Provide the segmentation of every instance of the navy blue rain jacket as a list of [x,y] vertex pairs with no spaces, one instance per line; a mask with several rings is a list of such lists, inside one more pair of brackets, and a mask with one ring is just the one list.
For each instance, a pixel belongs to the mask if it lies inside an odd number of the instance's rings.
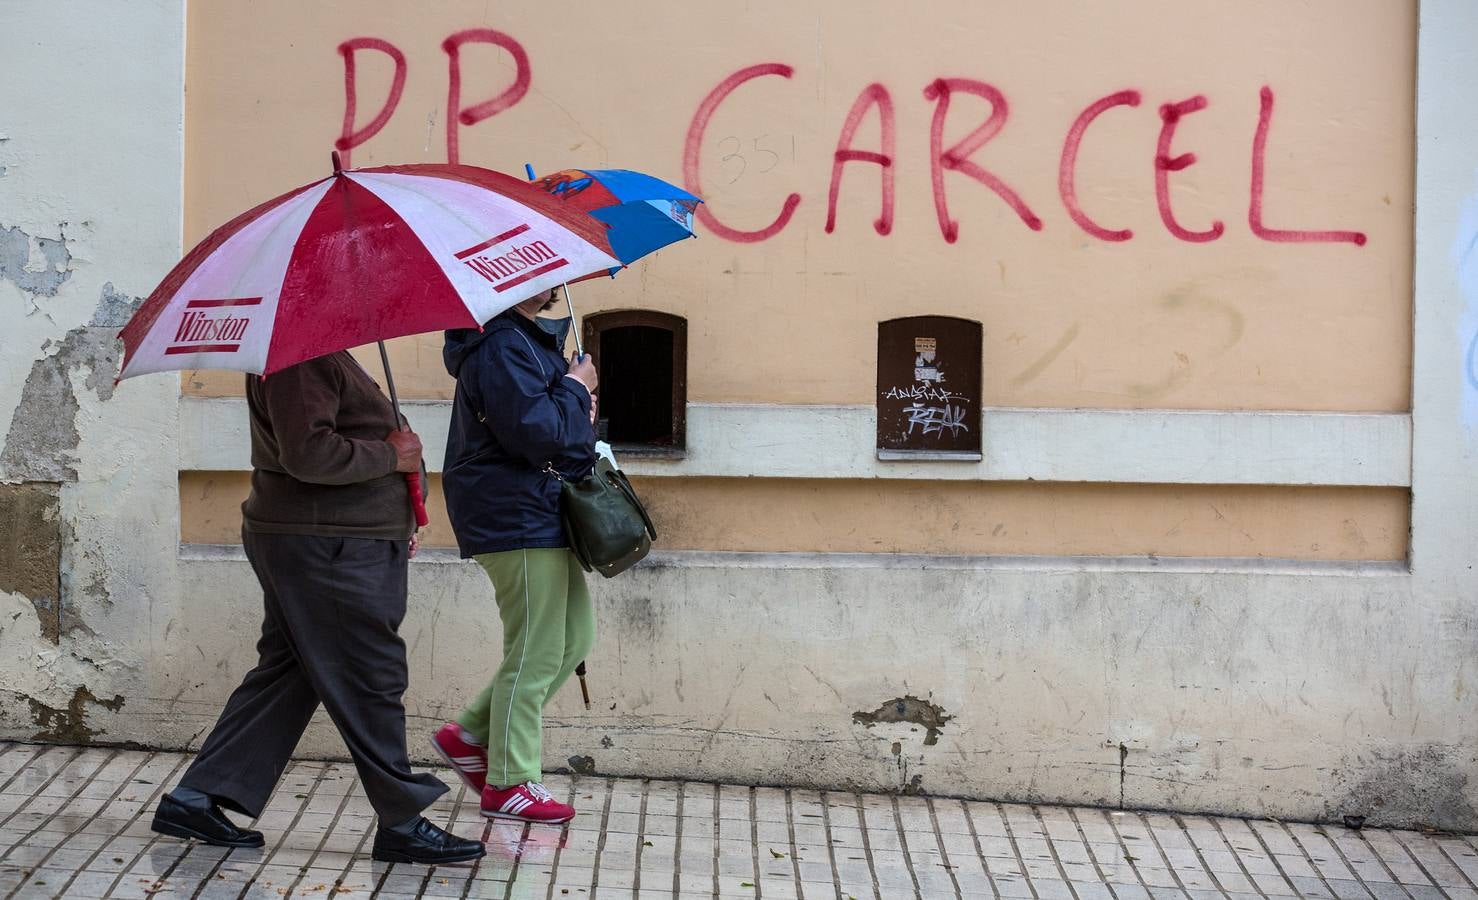
[[568,547],[560,519],[560,483],[544,471],[547,463],[567,478],[582,479],[594,468],[596,436],[589,420],[591,397],[581,382],[565,377],[568,367],[557,338],[512,309],[492,319],[481,332],[471,328],[445,332],[444,354],[446,369],[457,381],[443,472],[443,485],[449,516],[463,557],[526,548]]

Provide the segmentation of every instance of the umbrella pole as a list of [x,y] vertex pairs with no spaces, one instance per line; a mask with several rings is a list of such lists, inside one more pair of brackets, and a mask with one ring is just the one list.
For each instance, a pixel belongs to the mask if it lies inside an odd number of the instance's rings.
[[573,305],[569,288],[567,281],[563,286],[567,306],[571,319],[571,327],[575,342],[577,352],[582,358],[584,355],[582,342],[579,325]]
[[[404,473],[410,496],[410,500],[417,527],[424,527],[430,522],[425,507],[420,472]],[[394,430],[404,430],[396,389],[384,341],[377,342],[383,370],[394,413]]]
[[381,339],[377,344],[388,389],[394,410],[396,430],[401,430],[401,414],[396,390],[385,344]]
[[[571,324],[577,352],[583,358],[583,346],[579,328],[569,289],[568,282],[563,284],[567,306],[571,319]],[[530,182],[535,180],[535,171],[531,164],[526,162],[525,169],[527,177]],[[583,689],[583,671],[580,675]],[[589,703],[587,694],[586,705],[588,709]]]

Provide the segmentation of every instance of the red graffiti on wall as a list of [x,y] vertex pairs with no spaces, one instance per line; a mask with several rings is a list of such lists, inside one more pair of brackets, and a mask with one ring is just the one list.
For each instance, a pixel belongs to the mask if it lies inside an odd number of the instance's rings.
[[1102,240],[1110,242],[1126,241],[1133,237],[1132,229],[1111,230],[1100,226],[1083,211],[1077,199],[1076,184],[1076,163],[1082,139],[1087,129],[1097,117],[1107,110],[1117,106],[1137,107],[1141,101],[1140,92],[1133,90],[1125,90],[1100,99],[1089,105],[1074,122],[1068,133],[1060,159],[1059,172],[1059,193],[1063,203],[1073,221],[1089,234]]
[[[519,42],[505,33],[491,29],[480,28],[460,31],[449,36],[440,44],[448,57],[448,92],[446,124],[446,161],[454,164],[458,162],[460,128],[477,124],[513,106],[525,96],[531,84],[531,69],[528,54]],[[342,42],[337,48],[344,61],[345,112],[341,132],[334,145],[341,153],[344,166],[350,167],[352,150],[368,141],[382,130],[392,117],[402,98],[408,67],[404,53],[390,42],[375,37],[357,37]],[[513,57],[515,73],[513,83],[491,99],[466,107],[462,105],[461,50],[467,43],[485,43],[501,47]],[[395,66],[391,87],[377,115],[364,127],[354,130],[358,101],[356,54],[358,50],[375,50],[390,56]]]
[[1260,105],[1259,120],[1254,140],[1249,213],[1249,226],[1255,235],[1267,241],[1286,243],[1347,242],[1362,247],[1366,242],[1366,236],[1363,232],[1332,230],[1294,230],[1270,228],[1263,224],[1262,208],[1264,189],[1266,144],[1272,116],[1274,99],[1272,90],[1264,85],[1260,92]]
[[[461,31],[446,38],[441,45],[449,59],[446,128],[447,161],[452,164],[459,163],[459,133],[461,127],[474,125],[511,107],[522,99],[529,89],[531,81],[531,69],[527,53],[518,41],[505,33],[491,29],[480,28]],[[461,47],[468,43],[490,43],[509,51],[515,63],[515,76],[512,84],[492,99],[467,107],[461,106]]]
[[[945,172],[958,171],[994,191],[1032,231],[1042,230],[1045,224],[1021,195],[1002,178],[971,159],[973,155],[1003,131],[1009,115],[1009,103],[1003,92],[988,83],[964,78],[938,79],[924,89],[924,98],[936,103],[930,129],[931,187],[941,234],[949,244],[958,240],[959,222],[949,217]],[[882,211],[873,228],[881,235],[891,234],[895,204],[896,114],[887,86],[876,82],[863,90],[843,121],[833,157],[825,232],[835,232],[842,171],[847,162],[869,162],[881,168]],[[1153,160],[1155,202],[1166,230],[1177,239],[1191,243],[1207,243],[1223,236],[1226,224],[1216,219],[1204,230],[1187,229],[1176,217],[1171,201],[1170,174],[1187,169],[1198,160],[1194,152],[1171,156],[1177,127],[1185,116],[1208,108],[1208,99],[1199,95],[1183,101],[1166,103],[1159,108],[1161,123]],[[1117,106],[1138,107],[1143,93],[1133,89],[1116,92],[1091,103],[1069,126],[1059,159],[1059,196],[1070,219],[1087,234],[1109,243],[1133,239],[1133,230],[1102,227],[1084,211],[1079,200],[1076,177],[1077,157],[1086,131],[1102,113]],[[1363,246],[1367,239],[1362,232],[1275,229],[1263,225],[1262,211],[1267,133],[1272,113],[1272,91],[1263,87],[1262,108],[1253,147],[1251,200],[1248,217],[1252,232],[1261,239],[1281,243],[1347,242]],[[767,63],[739,70],[719,83],[703,100],[690,123],[684,148],[684,169],[689,190],[701,191],[700,164],[707,125],[725,98],[747,80],[773,73],[790,79],[794,69],[782,63]],[[992,105],[988,119],[948,149],[944,147],[944,129],[953,95],[964,93],[980,97]],[[756,231],[740,231],[720,223],[710,203],[700,207],[704,224],[722,238],[746,244],[766,240],[785,228],[802,199],[800,193],[790,193],[772,225]],[[852,149],[856,131],[872,106],[879,107],[881,148],[878,152]]]
[[1202,231],[1193,231],[1182,226],[1175,217],[1171,203],[1169,189],[1169,173],[1185,170],[1197,161],[1195,153],[1186,153],[1176,157],[1169,156],[1176,127],[1184,116],[1204,109],[1209,105],[1205,96],[1197,96],[1187,100],[1162,105],[1159,111],[1162,122],[1154,163],[1156,200],[1161,219],[1168,231],[1181,240],[1196,243],[1209,242],[1220,238],[1224,231],[1224,223],[1218,220],[1212,222],[1210,228]]
[[[877,82],[865,88],[859,95],[845,121],[835,149],[828,199],[826,230],[829,234],[835,230],[837,204],[844,165],[848,162],[867,162],[881,167],[881,212],[873,226],[879,235],[886,235],[891,232],[894,216],[895,195],[896,121],[893,102],[887,88]],[[880,152],[858,150],[851,148],[856,131],[867,112],[874,106],[878,107],[880,124]]]
[[[958,171],[989,187],[1009,205],[1029,228],[1041,231],[1043,223],[1012,188],[999,178],[970,160],[970,156],[997,135],[1004,126],[1008,115],[1008,106],[1005,96],[994,86],[974,80],[958,78],[942,79],[936,80],[924,89],[925,98],[936,102],[930,133],[930,156],[932,189],[940,228],[946,242],[953,243],[958,239],[959,223],[949,218],[945,192],[944,171],[950,170]],[[990,118],[948,150],[942,149],[944,127],[951,97],[954,92],[970,93],[986,99],[992,106]]]
[[[341,133],[334,146],[342,154],[342,165],[350,167],[353,148],[363,144],[379,132],[389,120],[403,93],[407,69],[406,57],[398,48],[386,41],[370,37],[361,37],[344,41],[337,48],[344,61],[345,111]],[[389,56],[394,64],[394,72],[388,96],[379,113],[363,128],[354,131],[357,101],[357,72],[354,54],[361,49],[376,50]]]
[[[683,167],[685,187],[691,193],[702,196],[700,169],[700,158],[704,135],[714,112],[733,91],[748,81],[767,75],[778,75],[789,80],[793,73],[793,67],[776,62],[751,66],[737,71],[720,82],[701,102],[690,123],[684,146]],[[786,198],[776,219],[769,225],[758,230],[748,231],[733,228],[720,222],[705,203],[697,207],[696,216],[708,229],[718,236],[734,242],[749,243],[763,241],[779,233],[789,222],[801,200],[800,194],[792,193]]]
[[[961,225],[949,215],[945,173],[957,172],[990,189],[1033,231],[1041,231],[1045,224],[1017,190],[973,158],[1007,125],[1010,107],[1005,93],[992,84],[967,78],[937,78],[924,88],[924,98],[934,104],[929,133],[931,191],[941,233],[948,243],[957,242]],[[517,105],[531,89],[531,66],[528,53],[513,36],[489,28],[476,28],[454,32],[440,44],[448,58],[447,83],[446,154],[448,163],[458,163],[460,130],[484,121]],[[832,158],[824,231],[834,233],[843,173],[848,162],[879,166],[880,210],[872,228],[883,237],[893,232],[896,205],[897,119],[892,93],[877,81],[862,89],[843,121]],[[348,166],[351,152],[384,130],[402,99],[408,68],[404,53],[390,42],[374,37],[354,37],[337,45],[344,62],[345,111],[336,145]],[[1170,175],[1196,164],[1195,152],[1171,155],[1176,131],[1183,118],[1210,106],[1204,95],[1159,106],[1160,127],[1153,158],[1155,202],[1164,227],[1174,238],[1194,244],[1218,240],[1225,232],[1224,222],[1214,219],[1206,229],[1189,229],[1178,220],[1171,202]],[[1115,92],[1089,104],[1068,127],[1059,158],[1058,193],[1067,215],[1084,233],[1104,242],[1125,242],[1136,236],[1130,228],[1111,229],[1099,224],[1081,206],[1077,181],[1077,160],[1086,132],[1102,114],[1116,107],[1138,107],[1143,99],[1139,89]],[[1364,247],[1368,238],[1362,231],[1275,228],[1265,224],[1266,154],[1274,104],[1273,91],[1264,85],[1261,89],[1259,116],[1252,142],[1248,224],[1256,238],[1275,243],[1348,243]],[[791,80],[795,70],[785,63],[769,62],[741,68],[721,80],[700,102],[688,125],[683,150],[683,179],[688,190],[702,194],[702,159],[708,127],[719,108],[737,89],[753,80],[772,75]],[[515,65],[513,81],[490,99],[463,106],[462,49],[470,43],[491,44],[508,52]],[[359,105],[357,54],[371,50],[387,55],[395,66],[390,87],[374,118],[356,128]],[[722,223],[711,203],[700,205],[695,213],[707,230],[728,241],[753,244],[775,237],[791,223],[803,196],[793,191],[784,198],[772,223],[750,231]],[[987,119],[946,149],[944,136],[949,110],[957,94],[979,97],[991,105]],[[878,110],[879,142],[877,151],[854,148],[857,130],[874,107]],[[758,150],[778,160],[777,155],[755,143]]]

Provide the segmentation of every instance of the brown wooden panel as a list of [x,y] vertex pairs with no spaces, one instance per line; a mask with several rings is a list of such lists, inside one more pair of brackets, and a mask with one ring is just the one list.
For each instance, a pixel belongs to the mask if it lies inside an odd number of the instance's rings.
[[981,449],[981,376],[982,328],[978,322],[946,316],[917,316],[886,321],[878,324],[877,363],[877,448],[881,451],[980,455]]

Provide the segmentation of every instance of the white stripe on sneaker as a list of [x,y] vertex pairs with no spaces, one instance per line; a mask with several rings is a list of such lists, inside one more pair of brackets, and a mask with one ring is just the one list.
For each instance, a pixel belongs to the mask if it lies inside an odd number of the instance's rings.
[[477,773],[470,773],[460,766],[456,764],[434,734],[429,741],[434,750],[458,775],[466,785],[474,790],[480,790],[484,788],[485,784],[480,785],[474,782],[472,775]]

